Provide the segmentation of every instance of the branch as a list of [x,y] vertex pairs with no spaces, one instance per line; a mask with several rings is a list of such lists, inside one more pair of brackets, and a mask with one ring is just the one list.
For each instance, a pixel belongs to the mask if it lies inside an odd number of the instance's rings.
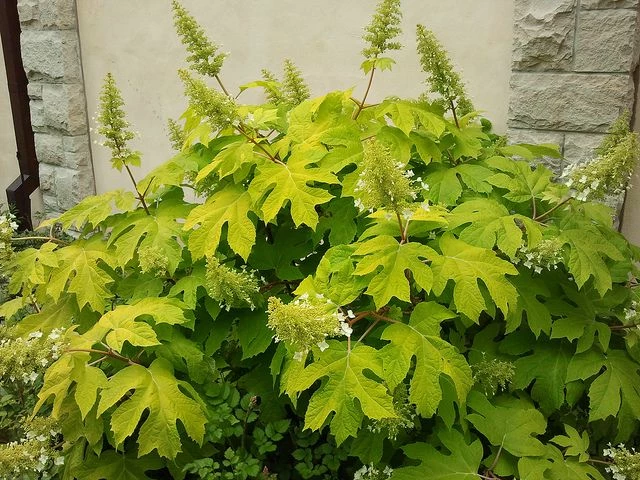
[[272,162],[277,164],[284,165],[286,164],[273,155],[251,136],[246,133],[244,125],[240,121],[237,128],[240,133],[252,143],[264,152]]
[[640,324],[632,324],[630,325],[611,325],[609,326],[610,330],[615,331],[619,331],[623,330],[639,328]]
[[359,115],[365,107],[364,108],[365,102],[366,100],[371,88],[374,75],[376,69],[374,65],[371,71],[367,87],[363,98],[361,102],[359,103],[358,108],[353,118],[354,120],[358,118]]
[[532,217],[534,220],[537,216],[537,209],[536,205],[535,196],[532,196],[531,200],[532,202]]
[[144,195],[139,192],[137,183],[128,165],[123,160],[123,164],[134,186],[134,188],[136,192],[138,200],[140,201],[147,215],[151,215],[147,205],[144,198]]
[[116,359],[124,362],[130,365],[134,365],[135,364],[139,365],[139,363],[127,357],[123,356],[116,352],[111,349],[106,351],[97,349],[66,349],[65,353],[79,352],[90,353],[95,353],[100,355],[104,357],[108,357]]
[[41,313],[41,309],[38,304],[32,293],[30,293],[29,296],[29,298],[33,306],[37,313]]
[[376,319],[367,329],[360,337],[357,341],[357,343],[361,342],[375,327],[381,320],[380,319]]
[[548,211],[541,214],[542,215],[536,216],[534,212],[534,215],[533,220],[538,221],[540,221],[548,216],[556,210],[574,198],[572,197],[567,197]]
[[50,242],[57,243],[61,245],[68,245],[68,243],[64,241],[51,236],[47,237],[31,236],[29,237],[12,237],[10,242],[29,241],[37,241]]
[[228,91],[225,87],[220,78],[218,75],[214,75],[216,76],[214,77],[218,83],[225,95],[226,95],[231,98],[232,98]]
[[459,130],[460,127],[455,107],[453,100],[454,99],[450,99],[449,101],[450,105],[450,108],[452,112],[456,126]]
[[396,215],[398,222],[400,230],[401,238],[401,242],[399,243],[403,244],[406,243],[406,231],[404,226],[403,225],[402,220],[400,214],[396,210]]

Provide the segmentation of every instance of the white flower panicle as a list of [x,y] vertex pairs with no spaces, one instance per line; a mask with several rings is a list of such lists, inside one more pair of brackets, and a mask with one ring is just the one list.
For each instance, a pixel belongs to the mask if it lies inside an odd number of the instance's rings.
[[402,32],[400,25],[402,17],[400,5],[400,0],[382,0],[378,5],[375,13],[370,24],[365,29],[365,33],[362,37],[368,45],[362,52],[365,58],[370,59],[375,59],[389,51],[401,49],[401,44],[395,40]]
[[373,433],[384,433],[386,437],[394,441],[402,431],[409,430],[415,427],[415,420],[416,416],[415,408],[409,400],[408,390],[406,384],[401,384],[393,391],[393,402],[394,410],[397,416],[392,418],[384,418],[376,420],[371,420],[371,423],[366,428]]
[[553,270],[557,269],[559,264],[563,262],[563,241],[557,238],[551,238],[543,240],[534,247],[530,248],[523,246],[517,251],[514,261],[516,263],[522,262],[523,266],[538,274],[542,273],[543,270]]
[[515,366],[512,362],[495,359],[484,360],[472,366],[474,382],[482,387],[486,395],[493,395],[501,391],[506,391],[515,374]]
[[368,210],[387,209],[400,214],[408,204],[417,198],[411,179],[414,175],[413,171],[404,169],[404,165],[393,159],[390,149],[378,140],[372,139],[365,142],[364,147],[363,169],[360,174],[355,190],[358,197],[355,204],[361,211]]
[[352,331],[347,319],[356,317],[350,310],[345,316],[332,301],[325,298],[323,294],[310,295],[306,293],[287,304],[275,296],[268,299],[268,326],[275,331],[275,341],[283,341],[296,349],[296,359],[301,360],[306,352],[316,345],[322,351],[329,347],[326,339],[342,335],[350,336]]
[[18,225],[16,221],[16,217],[12,213],[8,212],[0,216],[0,263],[4,262],[10,259],[13,253],[11,244],[11,240],[15,232],[18,228]]
[[40,331],[30,333],[26,338],[14,336],[11,328],[4,328],[0,335],[0,380],[4,382],[19,383],[23,385],[32,385],[41,378],[44,371],[51,363],[58,359],[64,348],[63,329],[54,329],[46,336]]
[[610,442],[607,447],[603,451],[603,455],[610,458],[613,463],[605,468],[605,471],[612,474],[613,480],[635,480],[640,479],[640,453],[636,452],[635,448],[628,449],[622,443],[617,446],[612,446]]
[[640,303],[634,300],[630,303],[628,307],[624,309],[624,320],[626,325],[632,325],[636,324],[640,330]]
[[138,253],[141,272],[151,274],[158,276],[166,275],[169,264],[169,259],[158,246],[151,246],[149,247],[144,247],[139,249]]
[[4,479],[25,478],[51,478],[45,474],[52,467],[64,464],[64,459],[58,446],[60,433],[57,421],[51,416],[46,417],[38,417],[25,421],[22,427],[25,433],[19,441],[14,441],[0,445],[0,478]]
[[562,176],[565,180],[566,185],[572,189],[573,196],[580,201],[594,200],[599,201],[605,200],[609,197],[620,195],[630,188],[630,181],[634,170],[640,156],[640,148],[638,144],[638,134],[630,131],[630,115],[626,112],[612,125],[608,135],[597,150],[598,157],[586,163],[570,165],[564,170]]
[[393,468],[386,466],[383,468],[374,466],[374,464],[372,463],[362,467],[354,473],[354,480],[385,480],[390,478],[393,472]]
[[253,310],[261,303],[262,299],[260,293],[259,280],[254,272],[247,271],[246,266],[239,270],[234,269],[220,263],[218,259],[214,257],[207,258],[206,277],[206,286],[208,294],[214,299],[218,301],[222,307],[229,311],[232,308],[249,308]]

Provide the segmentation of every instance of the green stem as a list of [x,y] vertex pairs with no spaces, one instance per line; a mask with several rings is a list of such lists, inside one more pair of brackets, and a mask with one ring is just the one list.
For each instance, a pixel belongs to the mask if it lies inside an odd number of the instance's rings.
[[362,100],[358,106],[358,109],[355,114],[353,118],[354,120],[358,118],[359,115],[365,107],[365,102],[370,91],[375,71],[375,66],[374,66],[371,71],[367,87],[364,96]]
[[145,200],[144,195],[140,193],[137,183],[128,165],[123,160],[123,164],[134,186],[135,191],[137,195],[137,197],[144,209],[147,215],[151,215]]
[[357,341],[357,343],[361,342],[375,327],[381,320],[380,319],[376,319],[365,331],[360,337]]
[[630,325],[615,325],[609,326],[610,330],[615,331],[634,329],[640,327],[640,324],[634,324]]
[[532,204],[532,217],[534,220],[537,216],[537,209],[536,205],[535,196],[532,196],[532,200],[531,198]]
[[401,242],[399,243],[403,244],[406,243],[406,235],[405,228],[402,222],[402,220],[400,215],[396,210],[396,215],[398,222],[400,230],[401,238]]
[[106,351],[97,349],[67,349],[64,353],[82,352],[87,353],[95,353],[105,357],[110,357],[122,361],[131,365],[139,365],[139,363],[127,357],[123,356],[116,352],[111,349]]
[[220,78],[218,75],[214,75],[216,76],[214,77],[218,83],[225,95],[226,95],[231,98],[231,96],[228,91],[225,87]]
[[237,128],[240,133],[252,143],[265,153],[272,162],[280,165],[284,165],[286,164],[273,155],[251,136],[246,133],[244,125],[240,122]]
[[31,236],[29,237],[12,237],[11,240],[12,242],[25,241],[37,241],[50,242],[57,243],[61,245],[68,245],[68,243],[62,240],[58,239],[54,237],[47,237]]
[[448,100],[450,104],[450,108],[452,112],[457,129],[458,128],[460,128],[459,122],[454,104],[453,99]]
[[532,218],[536,221],[540,221],[548,216],[556,210],[571,200],[572,200],[573,197],[567,197],[548,211],[543,213],[538,216],[537,217],[534,213],[534,218]]

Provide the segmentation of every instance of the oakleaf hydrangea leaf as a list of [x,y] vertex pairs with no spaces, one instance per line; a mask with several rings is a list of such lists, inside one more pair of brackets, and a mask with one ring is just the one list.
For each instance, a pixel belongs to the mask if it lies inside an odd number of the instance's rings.
[[[160,456],[172,459],[182,450],[180,435],[176,425],[179,420],[186,432],[195,442],[202,443],[206,417],[199,402],[181,391],[182,383],[175,378],[171,365],[165,359],[156,359],[148,368],[138,365],[131,365],[119,371],[109,379],[108,384],[102,391],[97,414],[101,415],[108,409],[118,404],[111,414],[111,427],[116,445],[120,445],[134,433],[145,411],[149,411],[139,430],[138,441],[140,457],[156,449]],[[130,396],[126,395],[131,390],[135,392]]]
[[573,353],[565,344],[547,340],[538,342],[534,347],[532,355],[520,357],[515,363],[515,375],[512,381],[513,388],[525,390],[534,381],[534,385],[531,391],[532,398],[539,403],[542,411],[548,413],[559,410],[565,401],[565,389],[568,365]]
[[[436,257],[436,253],[433,249],[419,243],[409,243],[401,244],[392,236],[382,235],[366,241],[358,246],[353,255],[365,257],[359,261],[354,274],[360,276],[378,272],[370,283],[366,293],[372,296],[377,307],[380,308],[384,306],[394,297],[404,301],[410,301],[410,290],[405,271],[409,270],[417,284],[426,291],[430,291],[433,280],[433,275],[430,268],[421,260]],[[377,270],[382,267],[381,271]]]
[[181,198],[165,198],[148,216],[142,209],[121,218],[113,227],[108,244],[114,247],[118,260],[119,265],[123,267],[138,253],[142,262],[145,253],[156,252],[161,255],[164,268],[159,268],[173,275],[182,257],[182,238],[184,234],[182,226],[178,221],[187,218],[192,206],[182,202]]
[[117,259],[98,235],[86,240],[79,240],[56,251],[60,266],[51,272],[47,286],[47,293],[56,301],[64,291],[75,294],[79,309],[88,304],[95,311],[102,312],[112,295],[108,287],[114,280],[108,272],[99,265],[103,262],[108,266],[115,267]]
[[503,157],[492,157],[486,161],[487,164],[500,172],[487,179],[488,182],[497,187],[508,190],[508,192],[503,197],[516,203],[529,202],[535,198],[540,198],[542,194],[551,182],[551,178],[553,174],[550,170],[541,165],[537,165],[534,169],[528,162],[516,161]]
[[97,323],[85,336],[96,342],[100,341],[106,336],[106,344],[115,351],[120,352],[125,341],[135,346],[149,346],[158,345],[159,342],[153,329],[150,325],[142,321],[136,321],[137,317],[148,316],[153,318],[156,324],[182,324],[187,322],[184,311],[185,305],[176,299],[164,297],[158,298],[145,298],[133,305],[119,305],[115,309],[104,314]]
[[318,215],[316,211],[316,206],[328,202],[333,197],[327,190],[311,185],[317,182],[328,183],[336,183],[337,179],[329,170],[318,167],[312,167],[312,164],[317,163],[325,153],[316,149],[299,148],[294,149],[285,166],[261,159],[258,165],[257,172],[249,187],[250,196],[259,206],[261,213],[261,218],[267,223],[274,219],[285,204],[291,203],[291,216],[296,226],[304,224],[314,229],[318,222]]
[[77,472],[78,478],[85,480],[151,480],[146,471],[162,469],[163,463],[158,457],[151,455],[145,457],[139,458],[134,454],[118,452],[113,450],[108,450],[101,453],[99,457],[90,455],[88,460],[84,461]]
[[605,261],[605,256],[614,260],[623,260],[624,258],[611,242],[607,241],[594,226],[585,228],[566,230],[561,234],[560,238],[571,247],[567,265],[570,273],[574,276],[577,286],[582,287],[592,276],[594,280],[594,286],[602,297],[612,286],[611,275]]
[[329,347],[323,352],[308,366],[289,379],[287,388],[290,393],[296,393],[305,390],[318,380],[323,379],[321,386],[311,397],[305,418],[305,428],[316,430],[321,428],[329,416],[333,414],[330,423],[331,433],[335,435],[337,444],[341,444],[350,436],[356,436],[361,425],[364,415],[372,419],[397,418],[391,397],[384,386],[363,373],[367,370],[379,377],[383,376],[382,361],[378,352],[373,348],[360,344],[347,351],[347,344],[336,341],[328,341]]
[[457,352],[455,348],[440,337],[440,323],[445,320],[454,318],[455,314],[436,302],[418,303],[410,318],[409,324],[394,323],[386,327],[382,334],[382,339],[392,341],[382,351],[385,378],[392,390],[404,380],[412,365],[412,358],[416,357],[416,366],[412,377],[409,398],[410,402],[416,405],[416,411],[424,417],[430,417],[435,413],[442,397],[440,378],[442,374],[449,376],[455,386],[458,404],[463,404],[473,384],[471,370],[464,357]]
[[632,359],[623,351],[611,350],[605,355],[592,350],[579,355],[576,355],[570,364],[568,369],[567,382],[579,379],[587,379],[600,372],[601,368],[606,368],[591,384],[589,391],[589,421],[591,422],[612,416],[617,418],[620,431],[625,430],[634,424],[640,416],[640,377],[638,373],[640,365]]
[[55,251],[58,247],[55,243],[47,242],[38,249],[32,248],[28,248],[21,251],[14,255],[8,263],[6,267],[12,274],[8,284],[8,290],[10,294],[16,294],[22,290],[26,290],[31,294],[31,288],[46,282],[48,272],[59,265],[59,261]]
[[74,227],[80,229],[87,224],[94,228],[116,212],[128,212],[133,210],[135,202],[135,198],[133,193],[118,189],[100,195],[87,197],[57,218],[46,220],[39,225],[39,229],[46,228],[57,223],[61,225],[64,231]]
[[492,189],[492,185],[488,182],[488,178],[492,175],[492,171],[484,166],[472,164],[464,164],[453,167],[449,167],[439,164],[432,164],[429,169],[429,173],[425,176],[425,180],[429,187],[428,195],[429,199],[435,203],[441,203],[447,205],[455,205],[462,194],[463,190],[463,183],[473,190],[482,193],[489,193]]
[[35,412],[39,411],[42,405],[52,396],[54,397],[52,414],[56,419],[59,415],[65,399],[69,394],[69,390],[75,384],[74,398],[84,419],[93,407],[97,399],[99,389],[104,388],[107,383],[107,377],[100,368],[88,365],[90,354],[85,352],[70,352],[65,354],[48,369],[44,378],[44,384],[38,395],[38,402],[34,408]]
[[256,229],[254,224],[247,216],[252,207],[252,201],[249,193],[240,186],[234,185],[227,185],[210,196],[204,204],[193,209],[187,218],[183,228],[187,230],[193,230],[189,236],[188,245],[192,256],[196,259],[214,254],[220,242],[224,225],[228,225],[227,240],[231,248],[243,258],[247,259],[255,241]]
[[519,215],[510,215],[506,207],[494,200],[488,199],[477,199],[468,201],[455,208],[449,218],[449,228],[453,230],[460,226],[466,225],[460,232],[459,239],[475,246],[491,249],[496,246],[503,252],[513,259],[517,250],[523,245],[523,231],[520,226],[525,226],[529,239],[534,238],[538,241],[541,237],[540,228],[530,218]]
[[466,417],[476,429],[486,437],[493,446],[501,446],[508,452],[516,456],[536,456],[543,455],[545,451],[544,445],[535,437],[544,433],[546,429],[546,421],[544,416],[532,406],[523,400],[506,401],[511,399],[503,397],[504,403],[496,403],[500,399],[495,399],[493,405],[482,393],[473,390],[468,397],[467,404],[475,413],[470,414]]
[[416,443],[405,446],[401,448],[409,458],[420,461],[419,466],[402,467],[394,470],[390,478],[392,480],[414,480],[418,479],[441,480],[476,480],[483,456],[483,450],[482,443],[477,439],[470,444],[465,441],[464,435],[454,429],[450,430],[441,429],[437,435],[449,454],[445,454],[442,450],[436,449],[433,445],[426,443]]
[[508,312],[510,307],[515,305],[517,301],[517,294],[516,290],[505,275],[517,275],[517,270],[512,264],[499,258],[490,250],[472,246],[456,238],[450,234],[444,234],[441,238],[439,244],[442,254],[434,258],[431,265],[434,280],[433,285],[433,292],[437,295],[442,294],[449,280],[453,280],[455,284],[453,292],[453,298],[457,311],[476,321],[482,311],[488,308],[477,282],[481,280],[498,308],[504,313]]
[[510,309],[505,318],[506,322],[506,333],[510,333],[517,329],[521,324],[524,317],[526,317],[528,326],[537,338],[542,333],[549,335],[552,323],[551,314],[545,303],[540,298],[548,299],[551,295],[543,278],[533,276],[527,272],[522,272],[517,276],[509,279],[516,289],[518,294],[518,299],[516,305]]
[[587,431],[583,431],[581,435],[579,433],[572,425],[565,424],[566,435],[555,435],[550,441],[562,447],[566,447],[564,454],[568,456],[577,456],[580,462],[585,462],[589,459],[589,455],[588,451],[590,442],[589,436]]

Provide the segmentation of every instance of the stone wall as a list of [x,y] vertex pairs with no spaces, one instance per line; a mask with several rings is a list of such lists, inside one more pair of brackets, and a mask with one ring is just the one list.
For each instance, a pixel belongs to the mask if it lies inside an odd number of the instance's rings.
[[45,214],[51,217],[71,207],[87,196],[95,193],[95,187],[90,147],[87,115],[77,22],[75,0],[18,0],[18,7],[22,31],[21,46],[24,66],[29,81],[28,90],[37,157],[40,164],[40,175]]
[[635,95],[634,74],[638,61],[638,0],[515,0],[514,36],[508,132],[510,139],[515,142],[542,143],[557,143],[564,154],[564,159],[552,162],[551,166],[559,173],[567,163],[583,162],[592,158],[594,149],[601,141],[610,124],[625,110],[633,110]]

